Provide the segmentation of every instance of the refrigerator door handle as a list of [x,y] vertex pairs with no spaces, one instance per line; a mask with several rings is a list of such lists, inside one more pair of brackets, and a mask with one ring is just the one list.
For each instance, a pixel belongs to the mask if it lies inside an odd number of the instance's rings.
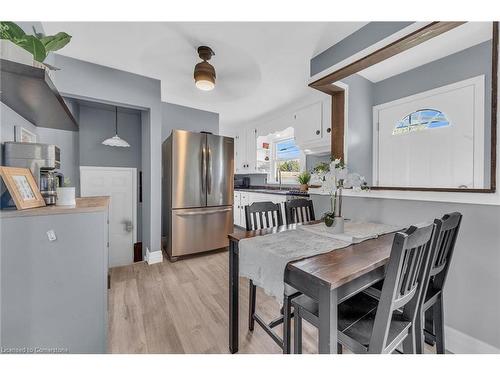
[[230,207],[227,208],[215,210],[208,210],[194,211],[182,213],[176,213],[177,216],[188,216],[201,215],[205,215],[219,213],[230,211],[231,211],[232,208]]
[[202,177],[201,184],[202,192],[204,192],[206,191],[207,171],[207,167],[206,150],[205,146],[203,146],[202,151]]
[[208,147],[207,164],[207,171],[208,175],[207,180],[207,188],[208,194],[211,194],[212,188],[212,155],[210,147]]

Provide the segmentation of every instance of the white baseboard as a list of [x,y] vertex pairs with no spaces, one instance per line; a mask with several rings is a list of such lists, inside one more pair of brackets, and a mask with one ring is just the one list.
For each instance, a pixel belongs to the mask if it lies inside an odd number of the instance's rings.
[[163,254],[161,250],[150,252],[149,248],[146,248],[146,250],[145,259],[149,266],[150,265],[163,262]]
[[479,340],[464,333],[448,326],[445,326],[445,340],[446,350],[452,353],[457,354],[500,354],[500,348],[497,348],[489,344]]

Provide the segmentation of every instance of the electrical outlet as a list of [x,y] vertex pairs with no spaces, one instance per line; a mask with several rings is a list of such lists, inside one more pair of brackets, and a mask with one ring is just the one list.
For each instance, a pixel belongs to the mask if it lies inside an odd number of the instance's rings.
[[46,232],[48,239],[48,240],[52,242],[53,241],[57,240],[57,238],[54,230],[50,230]]

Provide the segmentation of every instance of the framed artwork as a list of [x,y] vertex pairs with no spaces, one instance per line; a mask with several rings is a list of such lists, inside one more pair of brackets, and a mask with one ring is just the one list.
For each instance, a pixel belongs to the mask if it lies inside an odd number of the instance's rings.
[[18,210],[45,206],[45,202],[42,196],[34,178],[31,172],[28,168],[0,167],[0,174]]
[[36,143],[37,141],[37,136],[36,134],[21,126],[15,126],[15,142]]

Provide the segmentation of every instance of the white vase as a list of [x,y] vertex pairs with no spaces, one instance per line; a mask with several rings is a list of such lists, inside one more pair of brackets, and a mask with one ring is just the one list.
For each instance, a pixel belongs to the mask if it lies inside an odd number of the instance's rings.
[[335,217],[333,225],[330,227],[329,228],[330,232],[334,234],[339,234],[344,233],[344,218],[342,217]]
[[75,193],[75,187],[58,187],[56,191],[57,195],[56,204],[58,206],[75,206],[76,204]]

